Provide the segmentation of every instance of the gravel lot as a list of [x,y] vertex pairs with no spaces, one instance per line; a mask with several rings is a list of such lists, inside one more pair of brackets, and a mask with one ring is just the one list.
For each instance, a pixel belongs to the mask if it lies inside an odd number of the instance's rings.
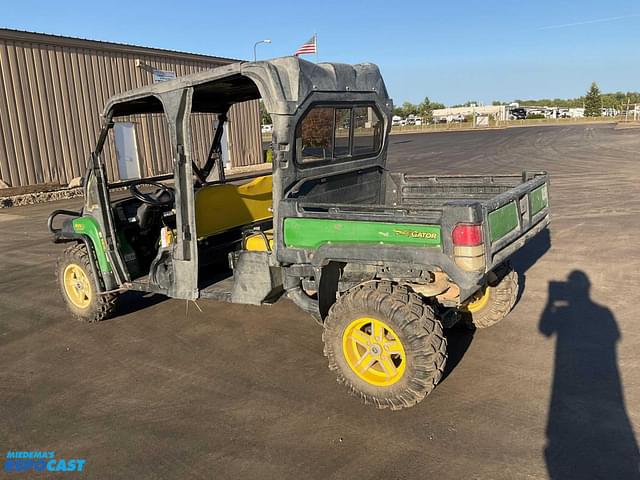
[[44,223],[51,209],[77,207],[78,199],[0,211],[0,441],[5,450],[55,450],[60,457],[86,458],[86,478],[342,479],[346,478],[533,479],[638,479],[638,437],[640,433],[640,334],[637,329],[640,274],[640,129],[615,130],[612,125],[515,128],[495,131],[392,136],[389,169],[418,173],[498,173],[546,169],[552,174],[552,236],[538,238],[514,259],[525,290],[511,315],[500,325],[474,333],[456,329],[449,332],[450,358],[447,376],[433,394],[415,408],[392,413],[363,406],[345,392],[327,368],[318,327],[288,300],[262,308],[198,301],[201,311],[183,301],[128,294],[121,305],[121,316],[94,326],[77,323],[67,313],[54,283],[54,262],[62,247],[51,243]]

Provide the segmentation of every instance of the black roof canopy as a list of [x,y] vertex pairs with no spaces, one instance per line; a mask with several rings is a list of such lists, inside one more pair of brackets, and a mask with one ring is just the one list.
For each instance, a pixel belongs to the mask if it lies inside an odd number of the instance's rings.
[[168,81],[128,91],[111,97],[107,102],[104,113],[119,116],[140,113],[157,113],[163,111],[160,99],[164,94],[187,88],[193,88],[192,112],[224,112],[233,104],[262,97],[269,113],[289,115],[293,114],[301,103],[314,91],[335,92],[373,93],[382,104],[390,104],[385,85],[377,66],[370,64],[351,65],[335,63],[323,63],[317,64],[295,57],[283,57],[265,61],[235,63],[181,77]]

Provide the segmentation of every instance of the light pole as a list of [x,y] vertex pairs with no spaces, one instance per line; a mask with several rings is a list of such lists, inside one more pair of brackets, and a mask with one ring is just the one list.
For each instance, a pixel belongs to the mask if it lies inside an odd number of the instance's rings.
[[264,43],[266,44],[270,44],[272,40],[268,39],[263,39],[265,40],[262,40],[255,42],[254,47],[254,62],[257,60],[257,56],[256,51],[257,45]]

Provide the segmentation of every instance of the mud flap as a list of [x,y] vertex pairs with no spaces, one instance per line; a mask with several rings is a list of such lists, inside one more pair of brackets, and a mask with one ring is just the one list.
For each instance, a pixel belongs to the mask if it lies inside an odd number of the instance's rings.
[[260,305],[264,303],[271,303],[281,296],[283,292],[281,268],[270,266],[270,252],[241,251],[234,257],[234,281],[231,296],[232,303],[239,303],[256,305]]

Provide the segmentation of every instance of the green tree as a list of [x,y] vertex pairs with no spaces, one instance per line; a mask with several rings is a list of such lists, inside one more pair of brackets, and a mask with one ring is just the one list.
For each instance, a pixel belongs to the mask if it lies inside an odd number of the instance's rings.
[[445,108],[443,104],[436,102],[432,102],[429,97],[425,97],[425,99],[418,105],[418,109],[419,113],[425,120],[430,121],[432,120],[433,109],[438,109]]
[[418,105],[418,110],[420,115],[427,118],[431,116],[431,102],[428,96],[426,96],[423,101],[419,104]]
[[403,102],[402,106],[394,106],[393,111],[393,115],[404,117],[411,115],[417,115],[422,116],[425,120],[430,120],[434,109],[446,108],[444,104],[430,101],[429,97],[425,97],[423,101],[417,105],[407,101]]
[[402,107],[396,106],[393,109],[393,115],[402,117],[404,114]]
[[602,96],[599,88],[596,83],[597,82],[592,82],[591,86],[586,95],[584,99],[585,111],[585,116],[590,117],[596,117],[601,116],[601,108],[603,104],[602,100]]
[[452,106],[453,108],[462,107],[471,107],[472,105],[479,106],[481,105],[481,103],[475,100],[470,100],[462,104],[456,104]]
[[405,101],[402,108],[405,116],[411,115],[413,114],[414,115],[418,113],[418,106],[415,105],[407,101]]

